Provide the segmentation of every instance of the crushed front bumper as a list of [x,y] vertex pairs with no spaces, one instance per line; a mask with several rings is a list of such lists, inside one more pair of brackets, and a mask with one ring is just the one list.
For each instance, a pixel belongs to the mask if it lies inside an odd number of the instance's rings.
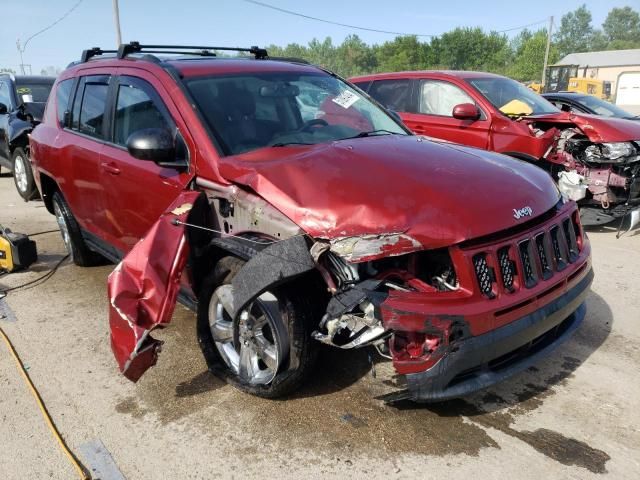
[[570,337],[583,321],[586,311],[585,300],[594,275],[591,269],[580,281],[564,294],[541,308],[508,324],[481,335],[470,337],[458,343],[455,350],[448,353],[429,369],[418,373],[406,374],[409,398],[419,402],[436,402],[465,396],[500,382],[513,375],[526,369],[546,356],[554,349]]

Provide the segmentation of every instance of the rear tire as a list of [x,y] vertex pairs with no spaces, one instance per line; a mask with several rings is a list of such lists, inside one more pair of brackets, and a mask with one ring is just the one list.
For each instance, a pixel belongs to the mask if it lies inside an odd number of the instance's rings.
[[93,266],[103,263],[104,259],[97,253],[89,249],[82,236],[80,228],[69,208],[64,198],[60,192],[54,192],[52,198],[53,211],[61,233],[65,247],[72,260],[76,265],[84,267]]
[[[221,314],[216,314],[225,302],[219,299],[221,292],[233,292],[230,288],[233,279],[245,262],[235,257],[223,257],[216,265],[211,275],[204,281],[199,298],[197,317],[198,339],[210,371],[240,390],[263,398],[275,398],[284,396],[298,389],[307,378],[314,365],[317,356],[318,344],[310,335],[316,325],[311,304],[300,289],[288,287],[274,289],[262,295],[240,315],[247,313],[253,323],[248,343],[244,341],[247,328],[241,319],[236,322],[226,321],[229,339],[226,343],[216,342],[212,332],[221,323],[216,323]],[[255,360],[249,374],[242,367],[243,344],[256,346],[253,350]],[[262,360],[267,349],[279,352],[277,358],[274,354],[270,360]],[[262,320],[263,327],[259,326],[260,320],[267,317],[269,322]],[[224,309],[225,319],[231,320]],[[270,302],[269,308],[260,307]],[[216,333],[217,339],[221,339],[220,333]],[[263,296],[268,301],[262,302]]]
[[25,201],[33,200],[39,196],[37,188],[34,179],[30,161],[28,156],[24,149],[20,148],[16,148],[12,155],[13,173],[14,183],[19,194]]

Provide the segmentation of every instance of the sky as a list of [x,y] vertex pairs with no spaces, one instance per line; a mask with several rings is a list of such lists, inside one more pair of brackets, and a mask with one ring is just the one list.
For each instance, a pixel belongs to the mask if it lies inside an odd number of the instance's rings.
[[[305,44],[314,38],[323,39],[329,35],[337,45],[349,34],[357,34],[367,43],[380,43],[393,39],[394,35],[362,31],[292,16],[240,0],[119,0],[122,37],[125,42],[135,40],[145,43],[212,45],[217,46],[285,45],[291,43]],[[594,26],[599,28],[610,8],[628,5],[640,11],[640,0],[567,0],[513,0],[509,1],[471,0],[384,0],[262,0],[273,6],[341,23],[388,31],[430,35],[437,35],[458,27],[481,27],[486,30],[505,30],[547,19],[553,14],[557,25],[561,16],[585,3],[592,13]],[[48,65],[63,68],[70,62],[79,59],[82,50],[90,47],[115,48],[116,40],[111,0],[83,0],[78,7],[53,27],[30,40],[24,52],[24,64],[30,64],[35,75]],[[0,67],[9,67],[19,72],[20,57],[15,44],[19,37],[23,43],[29,37],[57,20],[76,4],[79,0],[0,0],[3,23],[0,33]],[[544,27],[544,22],[531,28]],[[507,33],[513,36],[518,30]]]

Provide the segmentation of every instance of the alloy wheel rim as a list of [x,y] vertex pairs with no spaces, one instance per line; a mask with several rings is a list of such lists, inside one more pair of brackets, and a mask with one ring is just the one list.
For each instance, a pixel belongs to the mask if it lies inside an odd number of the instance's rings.
[[64,244],[68,254],[73,256],[69,231],[66,221],[63,215],[60,207],[57,202],[54,202],[54,212],[57,223],[59,227]]
[[26,192],[28,182],[26,172],[26,168],[23,157],[19,155],[15,158],[14,167],[14,175],[18,189],[22,192]]
[[250,384],[259,385],[269,384],[277,374],[283,354],[283,339],[276,333],[278,330],[275,322],[282,322],[277,299],[272,293],[266,292],[261,295],[234,320],[232,316],[233,308],[233,291],[231,285],[222,285],[214,291],[209,306],[209,327],[216,347],[227,367],[243,381]]

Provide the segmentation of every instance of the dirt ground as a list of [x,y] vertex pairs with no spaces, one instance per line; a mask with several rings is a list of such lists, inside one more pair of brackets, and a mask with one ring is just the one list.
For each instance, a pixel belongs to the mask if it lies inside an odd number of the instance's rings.
[[[10,293],[0,305],[0,324],[14,343],[51,414],[72,449],[79,453],[88,442],[102,441],[122,474],[129,479],[181,478],[325,477],[384,478],[595,478],[640,479],[640,230],[617,240],[612,229],[590,231],[596,276],[588,302],[588,316],[578,333],[552,356],[518,377],[471,398],[429,406],[406,404],[391,407],[376,398],[389,389],[390,365],[377,361],[373,378],[367,351],[324,350],[314,378],[295,397],[278,401],[261,400],[241,393],[208,374],[196,340],[194,315],[178,306],[171,327],[157,335],[166,342],[158,364],[135,385],[120,375],[110,350],[107,317],[106,278],[113,267],[80,268],[66,263],[43,285]],[[0,341],[0,479],[48,478],[69,480],[75,473],[53,439],[5,346]],[[21,202],[10,177],[0,177],[0,222],[16,231],[32,233],[56,229],[56,224],[41,202]],[[0,277],[0,289],[36,278],[61,259],[65,251],[58,233],[36,235],[41,260],[28,271]]]

